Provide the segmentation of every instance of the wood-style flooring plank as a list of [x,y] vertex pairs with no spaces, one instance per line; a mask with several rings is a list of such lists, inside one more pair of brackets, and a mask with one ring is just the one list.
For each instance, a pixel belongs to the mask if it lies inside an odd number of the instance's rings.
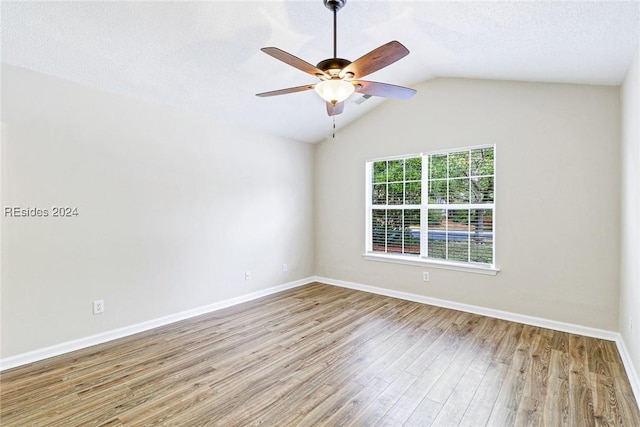
[[15,427],[30,426],[63,427],[86,426],[428,426],[640,426],[640,413],[615,343],[337,287],[315,283],[124,338],[0,373],[0,425]]
[[400,398],[416,379],[417,377],[407,372],[401,372],[388,387],[383,390],[376,398],[355,417],[352,425],[371,426],[376,425]]

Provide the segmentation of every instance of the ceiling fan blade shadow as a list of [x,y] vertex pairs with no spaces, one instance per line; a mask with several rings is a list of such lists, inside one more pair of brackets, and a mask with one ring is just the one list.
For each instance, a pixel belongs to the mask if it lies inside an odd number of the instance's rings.
[[389,98],[392,98],[406,100],[410,99],[417,91],[415,89],[399,86],[383,83],[359,80],[351,82],[355,85],[355,92],[367,95]]
[[360,78],[379,70],[395,62],[409,54],[409,50],[398,41],[392,41],[375,49],[354,61],[346,67],[340,73],[340,77],[344,77],[348,73],[352,73],[355,78]]
[[327,112],[329,116],[334,116],[343,113],[344,109],[344,102],[333,103],[331,102],[326,102],[326,106]]
[[256,94],[256,96],[263,97],[267,97],[281,95],[298,92],[309,90],[314,88],[315,85],[311,84],[312,85],[307,85],[295,87],[272,91]]
[[289,65],[307,73],[313,76],[321,78],[330,78],[324,72],[315,66],[301,59],[278,48],[274,47],[265,47],[261,49],[261,50],[271,56]]

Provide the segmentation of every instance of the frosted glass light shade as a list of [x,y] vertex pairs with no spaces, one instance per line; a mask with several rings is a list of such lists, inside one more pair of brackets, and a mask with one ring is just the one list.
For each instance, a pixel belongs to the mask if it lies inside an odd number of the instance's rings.
[[325,80],[320,82],[315,85],[315,90],[325,101],[333,103],[338,103],[345,100],[354,92],[355,88],[353,84],[340,79],[332,79],[330,80]]

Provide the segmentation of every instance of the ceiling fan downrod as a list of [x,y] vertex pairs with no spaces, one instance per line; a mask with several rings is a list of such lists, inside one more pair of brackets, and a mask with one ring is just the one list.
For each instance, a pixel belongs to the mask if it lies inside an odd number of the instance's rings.
[[334,19],[333,32],[333,57],[320,61],[317,65],[318,68],[329,75],[331,79],[338,78],[338,73],[352,62],[351,61],[337,57],[337,12],[346,5],[347,0],[323,0],[325,7],[333,12]]
[[333,57],[337,59],[337,13],[340,9],[346,5],[347,0],[323,0],[325,7],[332,11],[333,13]]

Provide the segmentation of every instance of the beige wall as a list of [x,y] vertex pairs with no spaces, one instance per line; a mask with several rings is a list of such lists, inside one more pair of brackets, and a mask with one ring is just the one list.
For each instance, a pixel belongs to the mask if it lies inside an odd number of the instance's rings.
[[634,62],[627,75],[622,90],[623,119],[622,124],[622,227],[621,251],[620,324],[619,328],[635,367],[636,372],[640,374],[640,48],[636,55]]
[[[50,208],[57,205],[77,206],[80,216],[69,218],[2,218],[2,358],[135,324],[301,279],[313,275],[313,146],[234,128],[214,121],[89,88],[25,70],[2,65],[2,206]],[[92,315],[92,300],[104,298],[106,309],[103,315]],[[253,273],[250,282],[243,279],[246,269]],[[282,263],[288,263],[289,273],[282,273]]]
[[[418,95],[409,102],[388,101],[337,135],[315,147],[235,128],[207,119],[85,87],[9,66],[2,66],[2,206],[50,207],[59,204],[77,206],[81,215],[71,219],[2,218],[2,358],[127,326],[316,275],[613,331],[623,326],[628,313],[638,313],[636,286],[624,285],[619,296],[621,123],[619,88],[445,79],[417,85]],[[497,263],[501,270],[496,277],[363,260],[364,245],[364,164],[367,159],[478,144],[497,144]],[[637,115],[637,73],[627,77],[624,115],[627,126]],[[106,312],[98,317],[90,314],[93,299],[105,299]],[[624,335],[637,360],[637,336]],[[625,137],[627,150],[639,150],[633,138]],[[431,272],[431,282],[423,283],[421,271]],[[289,264],[289,273],[281,273],[282,262]],[[623,180],[633,189],[633,174]],[[252,280],[244,281],[245,270],[252,271]]]
[[[416,86],[418,93],[411,101],[388,101],[343,131],[333,140],[327,140],[316,147],[315,191],[316,195],[316,272],[319,276],[564,322],[613,331],[618,329],[620,174],[620,88],[574,85],[440,79]],[[496,144],[497,167],[496,206],[497,265],[502,270],[495,276],[369,261],[364,260],[364,167],[366,159],[473,145]],[[422,282],[421,271],[431,271],[431,282]]]

